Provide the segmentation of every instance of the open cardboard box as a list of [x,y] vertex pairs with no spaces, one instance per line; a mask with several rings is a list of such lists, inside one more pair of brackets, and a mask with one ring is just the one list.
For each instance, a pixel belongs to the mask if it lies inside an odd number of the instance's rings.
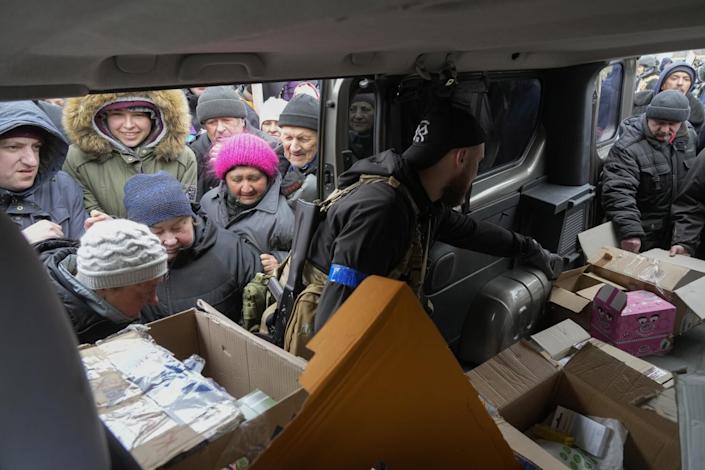
[[559,405],[586,415],[615,418],[621,421],[629,433],[624,450],[624,468],[671,469],[680,468],[678,429],[675,423],[636,405],[645,397],[656,395],[664,390],[662,386],[601,349],[587,342],[563,367],[524,342],[519,342],[467,373],[468,377],[481,396],[495,406],[502,418],[496,420],[503,435],[514,451],[543,468],[564,468],[562,463],[546,452],[522,433],[543,420]]
[[698,266],[698,270],[678,264],[676,260],[649,257],[644,254],[637,254],[614,248],[605,247],[597,255],[589,259],[590,268],[592,272],[623,286],[628,290],[646,290],[654,293],[664,298],[676,306],[676,320],[674,334],[678,335],[683,333],[705,320],[705,296],[701,293],[705,292],[705,261],[699,260],[690,260],[690,264]]
[[[554,322],[569,318],[589,330],[591,296],[597,291],[600,281],[630,290],[647,290],[659,295],[675,305],[677,310],[674,334],[679,335],[705,320],[705,298],[702,294],[705,289],[705,261],[683,256],[670,257],[666,250],[654,249],[638,254],[625,251],[618,248],[611,221],[578,234],[579,241],[588,261],[587,265],[575,270],[565,272],[556,282],[550,298],[550,308],[554,316]],[[585,276],[593,276],[592,280]]]
[[300,409],[307,395],[298,382],[298,378],[306,365],[306,361],[292,355],[253,335],[207,305],[199,301],[199,307],[209,312],[192,309],[148,324],[150,334],[158,344],[171,351],[178,359],[183,360],[195,353],[204,358],[206,363],[203,375],[212,378],[237,399],[256,389],[261,390],[279,403],[254,419],[242,424],[236,429],[173,460],[167,467],[183,469],[199,468],[206,469],[222,468],[244,456],[250,456],[266,447],[277,429],[288,423]]
[[550,295],[548,308],[553,324],[568,319],[575,322],[583,328],[589,331],[591,318],[591,306],[595,293],[605,284],[613,285],[618,288],[622,287],[593,273],[589,272],[589,265],[563,272],[555,282]]

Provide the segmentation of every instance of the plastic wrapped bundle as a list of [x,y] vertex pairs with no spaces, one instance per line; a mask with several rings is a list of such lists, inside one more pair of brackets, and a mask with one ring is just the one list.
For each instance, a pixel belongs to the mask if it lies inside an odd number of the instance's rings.
[[199,374],[203,359],[191,357],[183,363],[175,358],[172,353],[155,343],[142,326],[126,330],[91,347],[80,351],[100,417],[118,439],[145,469],[157,467],[206,440],[213,439],[237,427],[244,419],[236,400],[215,382]]

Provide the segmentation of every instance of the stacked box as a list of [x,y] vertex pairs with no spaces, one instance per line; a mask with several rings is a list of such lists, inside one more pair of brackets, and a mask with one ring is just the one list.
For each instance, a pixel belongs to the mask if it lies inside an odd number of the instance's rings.
[[663,354],[671,349],[673,344],[673,332],[675,324],[676,308],[673,304],[648,291],[638,290],[625,293],[611,286],[606,285],[599,290],[593,301],[591,327],[591,336],[611,344],[635,356],[644,356],[656,354]]

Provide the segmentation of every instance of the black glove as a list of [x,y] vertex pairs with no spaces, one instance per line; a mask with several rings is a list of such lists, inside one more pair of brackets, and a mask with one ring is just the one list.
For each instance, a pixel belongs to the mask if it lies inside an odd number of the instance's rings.
[[563,265],[563,258],[545,249],[533,238],[525,237],[521,242],[522,247],[519,258],[523,262],[537,268],[543,272],[549,280],[555,280],[562,271]]

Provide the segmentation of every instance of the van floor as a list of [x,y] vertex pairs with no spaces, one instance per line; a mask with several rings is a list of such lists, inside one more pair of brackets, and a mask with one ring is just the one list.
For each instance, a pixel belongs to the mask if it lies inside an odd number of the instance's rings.
[[705,323],[697,326],[686,333],[675,338],[674,348],[669,354],[662,356],[654,356],[641,358],[663,369],[673,372],[684,372],[691,373],[698,370],[705,371]]

